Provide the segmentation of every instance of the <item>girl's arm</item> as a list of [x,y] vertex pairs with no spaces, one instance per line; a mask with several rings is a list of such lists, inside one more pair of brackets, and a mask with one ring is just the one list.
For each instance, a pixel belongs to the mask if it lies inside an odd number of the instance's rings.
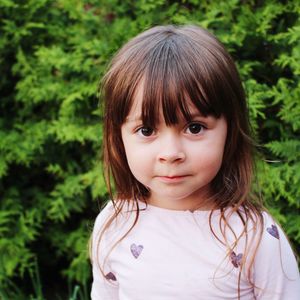
[[[98,248],[99,238],[100,234],[106,221],[110,216],[113,212],[113,207],[111,203],[108,203],[107,205],[101,212],[96,219],[93,231],[92,238],[92,251],[91,251],[93,270],[93,280],[91,294],[91,300],[118,300],[118,285],[117,281],[110,269],[108,260],[103,267],[103,261],[106,256],[108,248],[105,237],[101,240]],[[100,269],[100,265],[103,269],[104,273],[108,278],[107,280],[103,275]]]
[[262,238],[255,260],[253,278],[255,286],[254,292],[257,299],[270,300],[281,300],[285,299],[292,300],[300,300],[300,283],[299,272],[296,259],[289,243],[284,233],[278,225],[273,220],[269,215],[265,214],[265,224]]

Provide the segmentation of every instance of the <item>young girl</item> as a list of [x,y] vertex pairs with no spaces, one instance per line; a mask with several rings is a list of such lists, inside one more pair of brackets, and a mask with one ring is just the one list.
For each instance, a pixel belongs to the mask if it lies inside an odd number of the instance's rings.
[[91,297],[95,300],[133,300],[252,299],[300,299],[299,275],[296,260],[284,233],[250,191],[253,169],[253,143],[251,139],[245,96],[234,62],[221,44],[212,34],[196,26],[158,26],[144,32],[130,41],[117,53],[104,79],[105,118],[104,161],[107,182],[110,193],[113,189],[117,192],[96,219],[92,239],[93,283]]

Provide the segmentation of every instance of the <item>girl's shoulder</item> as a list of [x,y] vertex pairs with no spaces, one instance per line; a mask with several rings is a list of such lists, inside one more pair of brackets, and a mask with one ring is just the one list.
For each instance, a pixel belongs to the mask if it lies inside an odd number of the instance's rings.
[[104,230],[110,233],[112,232],[119,231],[125,229],[125,224],[130,224],[129,219],[133,219],[133,215],[128,212],[132,212],[133,210],[131,206],[128,202],[115,201],[109,200],[103,207],[97,216],[94,225],[93,234],[98,234]]
[[114,208],[113,203],[112,201],[108,201],[98,214],[95,220],[94,227],[94,231],[98,231],[101,230],[101,229],[113,215],[114,213]]
[[262,210],[258,215],[253,213],[252,214],[252,219],[251,217],[250,222],[252,225],[254,234],[259,237],[261,232],[261,243],[266,243],[272,245],[276,244],[281,240],[287,240],[287,237],[284,231],[281,226],[271,214],[265,210]]
[[281,226],[269,212],[263,211],[262,213],[263,219],[263,223],[259,227],[259,234],[261,231],[261,237],[259,245],[259,252],[265,257],[271,253],[285,254],[289,254],[293,256],[293,252],[290,243],[286,234]]
[[[271,214],[265,210],[259,211],[254,212],[248,209],[240,208],[236,211],[229,208],[224,211],[225,218],[229,221],[230,225],[240,227],[241,224],[246,227],[248,232],[254,231],[257,232],[259,231],[263,233],[266,232],[270,234],[270,232],[276,236],[278,231],[279,224]],[[216,216],[221,216],[221,213],[217,213]],[[219,218],[216,218],[218,221],[219,223]]]
[[264,256],[268,255],[276,249],[279,251],[287,251],[289,254],[291,248],[287,236],[281,226],[269,212],[265,211],[257,211],[255,212],[247,210],[247,214],[245,209],[241,208],[237,211],[233,211],[228,208],[224,213],[224,218],[220,213],[216,213],[215,217],[212,221],[211,227],[219,236],[226,235],[226,238],[233,243],[238,239],[241,247],[249,247],[250,252],[256,252],[256,250]]

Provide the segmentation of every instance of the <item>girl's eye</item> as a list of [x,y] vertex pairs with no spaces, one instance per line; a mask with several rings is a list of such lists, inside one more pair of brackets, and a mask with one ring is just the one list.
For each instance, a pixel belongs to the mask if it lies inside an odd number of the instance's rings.
[[136,131],[141,135],[147,137],[151,136],[154,133],[154,129],[150,127],[149,127],[144,126],[140,128]]
[[204,126],[202,124],[198,123],[192,123],[190,124],[189,124],[186,130],[187,133],[195,135],[201,133],[202,130],[203,132]]

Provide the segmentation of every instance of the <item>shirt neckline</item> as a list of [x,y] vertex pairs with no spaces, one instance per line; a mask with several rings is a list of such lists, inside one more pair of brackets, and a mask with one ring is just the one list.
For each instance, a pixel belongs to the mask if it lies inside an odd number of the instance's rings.
[[[147,210],[163,214],[174,215],[209,215],[211,212],[211,210],[197,210],[193,211],[186,209],[188,210],[176,210],[164,208],[152,205],[144,202],[140,200],[138,200],[139,208],[140,211],[147,211]],[[219,210],[215,210],[213,213],[217,212]]]

